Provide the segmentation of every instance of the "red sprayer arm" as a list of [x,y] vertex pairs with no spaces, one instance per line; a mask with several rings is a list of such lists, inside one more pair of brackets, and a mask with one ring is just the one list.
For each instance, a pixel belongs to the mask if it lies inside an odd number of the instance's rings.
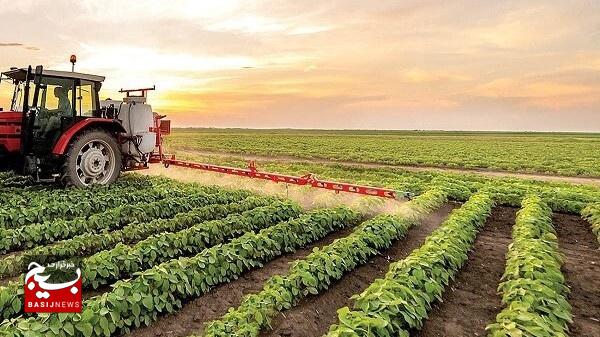
[[346,192],[374,196],[395,199],[406,198],[410,199],[413,194],[399,192],[389,189],[328,181],[320,180],[316,178],[312,173],[301,177],[258,171],[253,160],[246,169],[215,165],[211,164],[197,163],[173,159],[162,159],[166,167],[171,165],[220,173],[236,175],[251,178],[255,178],[303,186],[307,185],[317,188],[332,190],[338,192]]

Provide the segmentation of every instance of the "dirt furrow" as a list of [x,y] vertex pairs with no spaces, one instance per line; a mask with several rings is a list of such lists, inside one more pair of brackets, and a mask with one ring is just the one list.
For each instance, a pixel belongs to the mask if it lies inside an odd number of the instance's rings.
[[335,283],[324,293],[306,298],[295,307],[280,314],[273,320],[271,330],[262,332],[261,336],[299,337],[314,336],[320,336],[327,332],[329,326],[337,321],[337,309],[350,305],[350,297],[362,291],[377,278],[383,277],[387,271],[390,263],[404,258],[413,250],[419,247],[427,236],[444,221],[452,209],[457,208],[458,204],[446,204],[428,217],[418,226],[411,228],[405,237],[395,242],[393,246],[380,255],[373,258],[366,264],[347,274],[339,281]]
[[562,270],[570,290],[568,297],[569,302],[572,306],[573,322],[571,326],[569,336],[574,337],[595,337],[600,336],[600,251],[596,240],[590,228],[589,223],[578,216],[566,214],[553,214],[553,223],[557,231],[560,249],[565,258]]
[[505,255],[511,239],[511,233],[515,220],[517,208],[495,207],[476,240],[473,249],[469,254],[467,262],[462,268],[457,277],[443,294],[443,302],[436,303],[429,314],[429,318],[425,322],[423,328],[419,331],[414,331],[410,336],[431,337],[451,336],[455,337],[470,336],[485,336],[485,328],[487,324],[492,322],[502,307],[500,297],[497,293],[497,287],[504,271],[505,265]]

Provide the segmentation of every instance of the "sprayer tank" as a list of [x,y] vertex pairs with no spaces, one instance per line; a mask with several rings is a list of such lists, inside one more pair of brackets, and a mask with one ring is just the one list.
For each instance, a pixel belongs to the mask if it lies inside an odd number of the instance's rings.
[[146,154],[152,153],[155,147],[156,134],[150,131],[154,124],[154,114],[150,105],[143,102],[139,102],[129,99],[123,101],[107,100],[101,102],[101,106],[108,106],[113,105],[118,111],[118,118],[126,131],[124,136],[132,140],[124,143],[122,146],[122,151],[127,154],[137,157]]

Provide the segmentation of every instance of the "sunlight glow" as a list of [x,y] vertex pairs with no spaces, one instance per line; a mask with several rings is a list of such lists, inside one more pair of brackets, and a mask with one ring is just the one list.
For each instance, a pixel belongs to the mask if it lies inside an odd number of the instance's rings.
[[[600,23],[600,1],[551,2],[476,2],[460,0],[451,2],[395,1],[305,1],[231,0],[213,1],[177,0],[166,2],[161,0],[135,1],[131,0],[83,1],[56,0],[51,2],[0,0],[0,31],[13,33],[0,39],[0,67],[4,70],[11,66],[44,65],[47,69],[70,70],[68,55],[78,54],[77,71],[107,76],[100,97],[120,98],[119,89],[156,85],[157,91],[150,94],[150,101],[156,109],[174,116],[174,125],[345,128],[434,128],[496,129],[518,125],[519,129],[544,130],[596,130],[600,119],[600,47],[597,40]],[[0,107],[7,107],[11,91],[0,87]],[[569,123],[557,123],[559,114],[569,115]]]

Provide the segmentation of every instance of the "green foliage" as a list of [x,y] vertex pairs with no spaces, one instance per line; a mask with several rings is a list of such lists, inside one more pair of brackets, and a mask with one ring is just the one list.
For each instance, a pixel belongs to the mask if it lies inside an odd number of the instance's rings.
[[415,219],[410,219],[413,221],[419,220],[424,214],[428,214],[433,210],[441,206],[448,198],[446,189],[437,187],[435,187],[418,196],[412,200],[407,203],[407,208],[412,210],[411,214],[413,214],[418,217]]
[[[349,209],[341,207],[333,209],[318,210],[303,215],[296,219],[266,228],[257,233],[247,233],[229,243],[212,247],[204,250],[199,254],[189,258],[179,258],[156,266],[148,270],[136,274],[134,279],[115,283],[110,292],[84,302],[82,314],[41,314],[37,317],[16,319],[5,321],[0,327],[0,335],[8,337],[35,337],[39,336],[58,337],[81,336],[85,337],[118,335],[140,325],[148,325],[161,314],[174,312],[182,306],[182,300],[200,296],[219,284],[231,281],[247,270],[254,268],[286,252],[291,252],[332,232],[360,221],[360,215]],[[279,217],[259,217],[267,223],[278,222]],[[50,328],[56,326],[56,331]]]
[[269,325],[270,321],[278,312],[292,307],[309,294],[316,294],[329,288],[332,282],[338,280],[346,273],[367,262],[370,258],[391,246],[394,241],[405,235],[408,229],[425,214],[438,207],[447,200],[445,194],[438,190],[431,190],[411,201],[407,207],[409,216],[380,215],[361,224],[348,236],[337,240],[321,249],[315,248],[312,253],[303,259],[294,261],[287,274],[274,276],[267,281],[262,291],[245,297],[238,308],[230,310],[222,319],[209,323],[205,331],[205,336],[258,336],[261,329]]
[[324,130],[259,130],[186,129],[176,131],[167,138],[168,146],[173,149],[190,150],[188,149],[272,156],[291,156],[301,158],[313,158],[356,162],[458,168],[489,169],[509,171],[547,173],[565,175],[583,175],[600,176],[600,154],[597,150],[598,135],[572,134],[561,134],[461,133],[444,132],[360,130],[356,131]]
[[506,307],[496,316],[496,322],[487,326],[488,336],[493,337],[509,337],[513,336],[534,337],[566,337],[568,330],[567,324],[571,321],[571,308],[566,298],[568,291],[564,278],[561,272],[562,257],[559,253],[556,234],[551,222],[551,210],[538,195],[530,195],[523,200],[521,209],[518,213],[513,231],[513,241],[509,246],[505,271],[498,289],[502,294],[502,302]]
[[[265,198],[251,197],[238,203],[223,205],[212,205],[198,208],[186,213],[178,214],[171,220],[156,221],[152,230],[173,231],[189,226],[193,227],[175,233],[167,232],[161,233],[139,242],[133,246],[129,246],[119,243],[115,248],[98,253],[82,260],[79,265],[82,270],[82,285],[84,289],[95,288],[124,278],[131,277],[135,272],[143,270],[176,257],[198,253],[204,248],[223,242],[227,238],[234,235],[240,235],[262,224],[262,217],[283,214],[287,216],[294,216],[300,213],[298,206],[288,203],[279,202],[270,207],[263,207],[275,202],[274,198]],[[20,314],[23,301],[23,286],[21,282],[11,282],[5,286],[0,286],[0,312],[3,319],[12,318]],[[206,222],[206,220],[222,218],[226,216],[225,220],[215,220]],[[24,280],[24,274],[18,278]],[[241,215],[237,215],[238,212],[245,212]]]
[[[130,277],[136,272],[144,270],[177,257],[198,254],[204,249],[219,244],[248,232],[261,229],[271,224],[274,218],[278,221],[285,221],[298,216],[301,211],[300,207],[294,203],[283,201],[274,202],[273,198],[258,198],[252,197],[237,204],[221,206],[219,210],[211,209],[205,209],[203,213],[197,212],[193,214],[185,213],[172,220],[186,225],[197,224],[178,232],[164,232],[151,237],[132,246],[128,246],[120,244],[112,250],[102,252],[83,260],[83,287],[97,288],[102,285],[109,284],[117,280]],[[217,218],[229,214],[225,219],[201,222],[208,218]]]
[[489,194],[482,192],[474,195],[459,209],[454,210],[446,221],[426,239],[423,245],[403,260],[391,264],[385,278],[376,280],[360,294],[353,296],[354,308],[343,308],[338,311],[339,322],[330,328],[327,337],[356,336],[407,336],[410,329],[420,329],[434,300],[440,300],[444,289],[454,277],[465,261],[478,232],[491,212],[493,201]]
[[600,203],[595,203],[587,206],[586,208],[582,210],[581,215],[585,218],[590,222],[592,231],[597,237],[598,242],[600,243]]
[[130,243],[142,240],[153,234],[159,233],[168,229],[174,230],[179,223],[167,220],[161,222],[161,218],[169,218],[179,213],[191,211],[195,208],[213,204],[220,204],[240,201],[250,194],[245,191],[237,191],[208,194],[201,191],[181,199],[170,198],[154,203],[136,205],[130,208],[128,214],[110,213],[111,217],[103,217],[97,220],[98,225],[111,223],[116,224],[126,222],[138,221],[113,232],[85,233],[49,246],[40,246],[15,255],[9,255],[0,261],[0,277],[13,276],[23,272],[30,262],[35,262],[43,264],[79,256],[92,254],[112,247],[120,242]]
[[[167,184],[169,182],[163,178],[151,177],[146,177],[135,174],[129,174],[122,177],[114,183],[109,186],[94,186],[84,189],[72,187],[66,188],[59,188],[55,185],[34,184],[30,186],[16,187],[0,187],[0,204],[13,207],[34,206],[38,206],[49,202],[61,200],[69,200],[69,195],[80,193],[87,193],[85,195],[91,191],[95,193],[105,194],[111,191],[115,191],[126,188],[149,189]],[[172,181],[171,185],[182,185]]]
[[[179,188],[173,186],[149,189],[144,191],[144,197],[141,202],[124,204],[97,214],[82,216],[71,220],[59,219],[12,229],[0,229],[0,254],[16,250],[29,248],[62,240],[86,233],[96,233],[118,229],[129,223],[148,221],[153,216],[160,218],[172,217],[182,206],[192,204],[198,199],[194,195],[204,196],[208,193],[214,193],[218,191],[211,187],[201,188],[194,186]],[[125,191],[116,191],[120,193],[128,193]]]
[[28,186],[33,183],[33,179],[30,177],[17,175],[12,172],[0,172],[0,187],[23,187]]
[[[152,181],[155,185],[140,182],[135,179],[126,179],[110,186],[97,186],[87,189],[76,188],[60,189],[33,189],[20,195],[0,196],[9,207],[0,208],[0,229],[20,227],[25,225],[39,223],[56,219],[70,219],[102,212],[113,207],[144,201],[149,194],[151,199],[155,193],[154,187],[164,194],[168,191],[163,180],[156,179]],[[172,183],[170,187],[174,187]],[[208,187],[204,189],[212,189]]]
[[448,194],[448,198],[455,200],[468,200],[469,198],[480,186],[479,184],[468,184],[463,181],[449,177],[443,176],[439,176],[431,180],[429,184],[432,188],[441,188]]

